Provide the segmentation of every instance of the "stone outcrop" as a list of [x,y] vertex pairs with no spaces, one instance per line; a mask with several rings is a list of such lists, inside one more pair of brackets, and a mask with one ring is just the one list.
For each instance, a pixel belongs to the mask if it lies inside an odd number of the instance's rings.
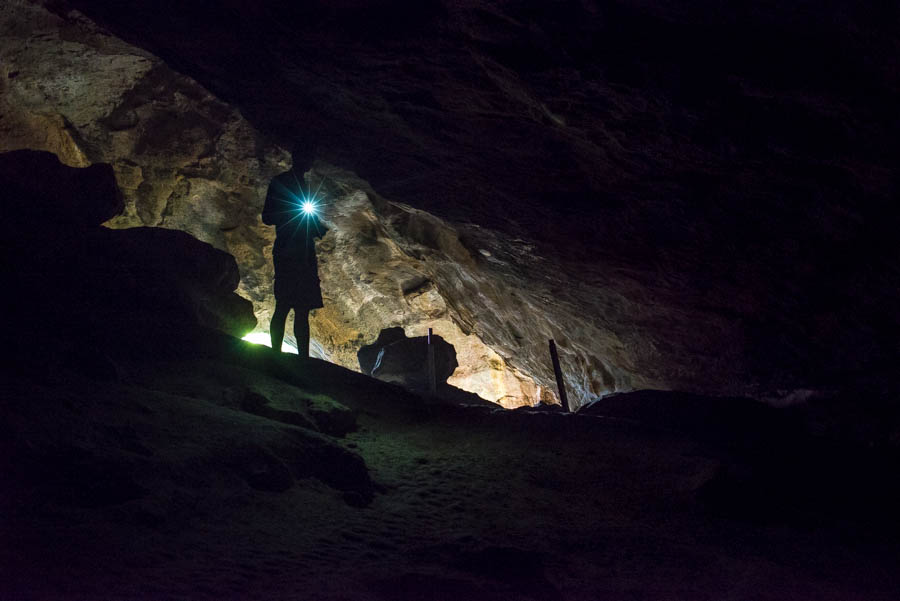
[[239,292],[258,306],[258,318],[268,321],[272,269],[270,254],[274,233],[260,222],[259,215],[269,178],[290,166],[290,154],[267,142],[234,108],[222,102],[189,77],[177,73],[153,55],[110,35],[75,10],[57,17],[38,2],[18,1],[6,4],[0,16],[0,152],[24,148],[53,152],[67,165],[83,167],[95,163],[111,164],[125,207],[106,224],[114,229],[147,226],[181,230],[236,257],[241,275]]
[[[399,383],[407,388],[428,392],[430,386],[428,360],[428,336],[407,338],[400,327],[383,329],[378,338],[372,345],[362,347],[358,354],[361,372],[383,381]],[[455,349],[439,336],[433,335],[431,339],[434,367],[434,383],[443,385],[458,367]]]
[[182,232],[153,228],[136,228],[119,231],[101,227],[100,223],[122,208],[121,198],[109,165],[74,168],[62,165],[53,154],[24,150],[0,154],[0,186],[10,200],[0,230],[5,259],[4,280],[12,293],[4,298],[4,315],[11,316],[9,328],[18,360],[27,361],[41,356],[35,368],[56,360],[89,369],[103,368],[103,355],[113,356],[127,348],[151,348],[154,339],[173,339],[199,328],[239,334],[255,327],[252,303],[234,293],[239,277],[235,258]]
[[[455,349],[458,366],[447,383],[509,408],[556,399],[548,388],[536,383],[532,374],[517,369],[513,353],[504,357],[483,341],[487,339],[471,313],[484,294],[497,286],[461,243],[456,229],[429,214],[382,199],[369,185],[348,171],[319,163],[307,175],[307,185],[320,189],[325,197],[321,211],[329,232],[316,244],[325,307],[312,312],[311,331],[322,357],[351,369],[359,369],[357,353],[361,347],[373,344],[385,328],[401,327],[409,337],[424,337],[430,328]],[[496,314],[496,321],[518,321],[516,314]]]

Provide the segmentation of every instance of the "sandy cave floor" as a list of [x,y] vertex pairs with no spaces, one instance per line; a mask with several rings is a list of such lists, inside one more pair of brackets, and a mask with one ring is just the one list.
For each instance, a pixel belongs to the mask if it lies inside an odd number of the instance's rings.
[[[206,361],[117,363],[118,379],[103,382],[66,374],[41,384],[28,380],[8,381],[4,391],[12,459],[39,457],[10,467],[14,484],[3,497],[3,599],[670,599],[895,599],[900,588],[898,544],[889,540],[857,540],[840,529],[722,517],[704,505],[699,493],[726,458],[724,452],[686,436],[621,420],[528,411],[508,412],[434,405],[397,388],[312,360],[281,359],[276,372]],[[357,430],[342,437],[317,437],[363,458],[376,492],[367,507],[317,477],[296,478],[281,492],[249,486],[246,468],[259,458],[235,449],[279,448],[282,434],[298,427],[248,413],[234,403],[250,389],[283,409],[300,398],[321,406],[345,404],[356,413]],[[51,467],[61,448],[79,479],[100,481],[100,490],[81,494],[86,484]],[[290,382],[276,375],[295,367],[302,376]],[[71,459],[74,452],[96,458],[87,463]]]

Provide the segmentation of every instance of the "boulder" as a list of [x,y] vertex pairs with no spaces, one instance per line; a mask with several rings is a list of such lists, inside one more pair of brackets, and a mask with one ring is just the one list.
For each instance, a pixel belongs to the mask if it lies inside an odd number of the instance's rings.
[[380,353],[384,347],[398,341],[407,339],[402,327],[391,327],[382,329],[377,338],[372,344],[361,347],[357,354],[360,371],[365,374],[371,376],[372,371],[376,364]]
[[[234,293],[239,281],[237,265],[232,256],[192,237],[184,232],[154,228],[134,228],[127,230],[104,230],[103,263],[109,278],[121,277],[121,281],[112,285],[116,292],[130,295],[133,301],[126,304],[120,303],[107,307],[111,314],[126,319],[134,318],[132,307],[140,306],[146,315],[171,332],[172,328],[199,325],[241,337],[256,325],[252,303]],[[104,282],[98,281],[98,287],[105,287]]]
[[[239,278],[235,258],[182,232],[147,228],[113,231],[99,225],[122,206],[111,168],[102,164],[80,169],[66,166],[50,153],[18,151],[0,155],[0,182],[7,196],[8,213],[0,226],[4,248],[7,291],[2,303],[22,360],[29,363],[36,353],[72,359],[83,356],[85,348],[101,349],[109,347],[139,349],[150,337],[175,337],[186,328],[209,328],[240,336],[255,325],[251,303],[233,293]],[[76,366],[100,363],[78,360]]]
[[287,424],[298,426],[336,437],[341,437],[357,429],[356,416],[350,409],[330,399],[294,397],[288,400],[282,399],[273,403],[268,397],[249,389],[240,394],[240,408],[249,413]]
[[[375,344],[363,347],[359,352],[360,369],[365,373],[385,382],[396,382],[412,390],[429,390],[427,356],[428,336],[407,338],[401,328],[390,328],[381,332]],[[435,358],[435,379],[438,384],[444,384],[458,365],[454,347],[439,336],[432,335]]]

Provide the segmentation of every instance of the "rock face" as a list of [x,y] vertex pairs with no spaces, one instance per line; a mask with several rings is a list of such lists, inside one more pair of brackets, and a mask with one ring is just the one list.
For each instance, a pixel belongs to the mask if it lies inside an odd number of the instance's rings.
[[[484,342],[487,337],[467,310],[495,286],[461,242],[455,228],[431,215],[385,200],[354,174],[319,162],[307,175],[308,185],[323,190],[322,218],[330,230],[317,247],[325,308],[311,312],[311,332],[326,359],[352,369],[358,369],[357,351],[365,345],[372,345],[385,328],[400,327],[412,338],[426,335],[429,327],[455,349],[458,366],[447,383],[509,408],[555,399],[555,395]],[[515,316],[497,314],[498,321]]]
[[[113,163],[128,207],[120,223],[183,228],[237,256],[244,291],[265,323],[269,235],[254,224],[265,185],[287,158],[261,135],[296,150],[294,160],[332,174],[333,221],[350,229],[322,243],[347,268],[323,261],[323,290],[334,276],[333,301],[313,317],[313,332],[327,356],[344,365],[355,365],[355,351],[385,327],[402,326],[413,337],[430,325],[455,346],[471,389],[522,404],[545,396],[553,381],[546,350],[548,337],[556,340],[569,387],[576,404],[617,389],[656,388],[731,395],[782,396],[791,390],[897,386],[893,366],[900,327],[900,251],[895,241],[900,121],[893,109],[900,97],[894,11],[805,3],[789,8],[739,1],[726,12],[706,1],[683,7],[652,1],[561,3],[486,2],[354,3],[223,2],[213,11],[172,1],[103,5],[77,1],[51,3],[56,17],[34,4],[14,3],[3,13],[4,99],[4,143],[51,148],[75,161]],[[144,51],[94,32],[74,6]],[[476,337],[470,362],[461,338]],[[193,79],[174,74],[155,55]]]
[[0,87],[0,152],[22,148],[51,151],[72,167],[104,162],[112,165],[125,207],[106,224],[114,228],[149,226],[181,230],[236,257],[241,275],[240,294],[259,305],[259,318],[268,320],[271,291],[271,247],[274,234],[258,220],[268,180],[291,164],[289,154],[266,141],[235,109],[219,100],[193,80],[175,72],[151,54],[108,34],[76,11],[57,17],[37,3],[14,1],[0,13],[0,55],[3,59]]

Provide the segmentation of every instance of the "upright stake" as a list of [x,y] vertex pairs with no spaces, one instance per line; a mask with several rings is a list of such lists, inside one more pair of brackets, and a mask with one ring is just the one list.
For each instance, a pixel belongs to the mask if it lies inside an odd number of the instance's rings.
[[549,347],[554,369],[556,381],[557,383],[561,402],[563,410],[567,412],[570,411],[567,396],[556,345],[554,339],[549,339]]
[[428,328],[428,334],[427,361],[429,390],[432,395],[436,395],[436,380],[435,359],[434,346],[432,340],[432,328]]

